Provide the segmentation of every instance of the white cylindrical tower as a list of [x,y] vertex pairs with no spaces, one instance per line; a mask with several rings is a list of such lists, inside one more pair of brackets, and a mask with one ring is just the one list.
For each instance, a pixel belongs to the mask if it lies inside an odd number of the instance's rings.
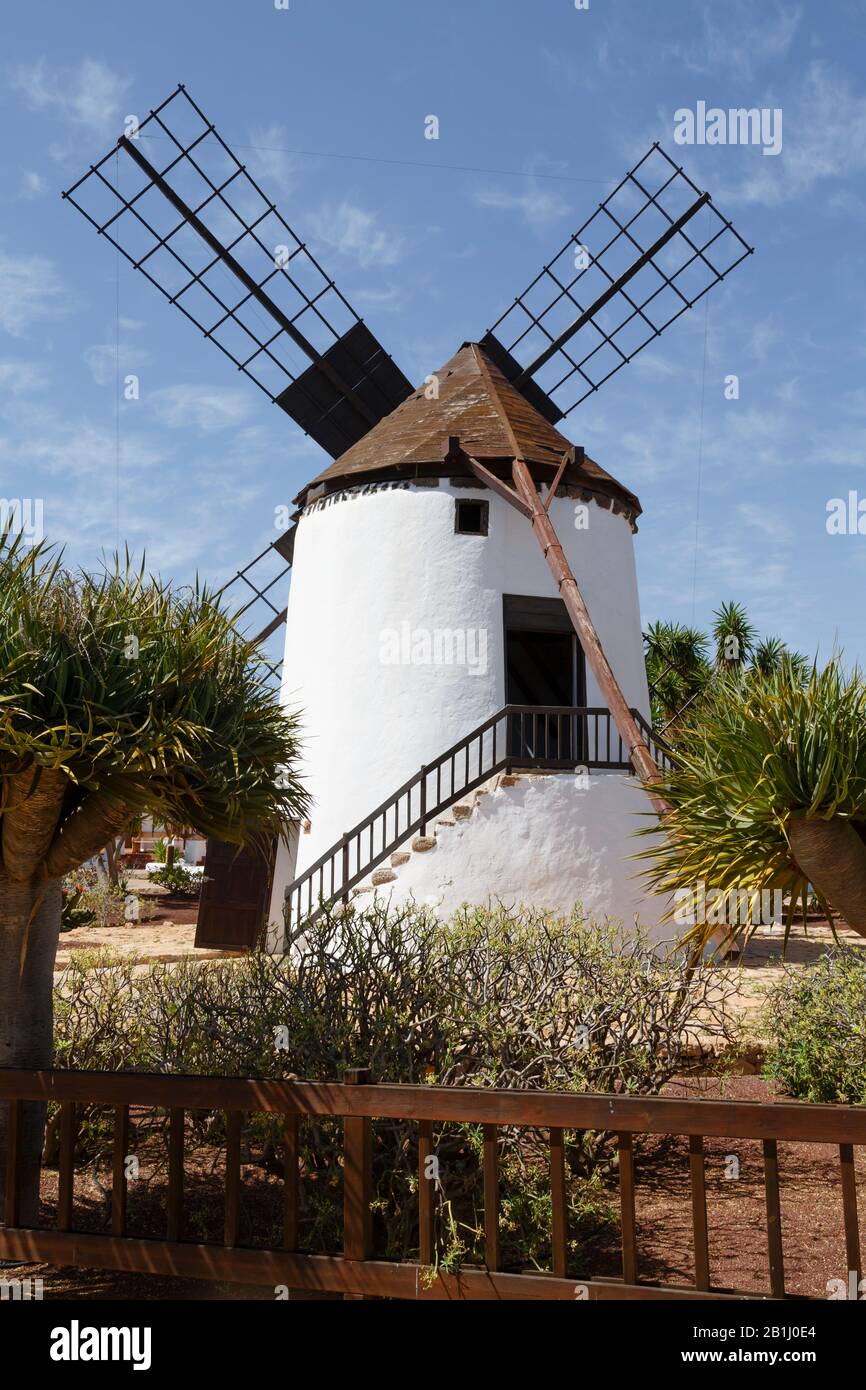
[[[529,522],[501,497],[446,460],[449,437],[505,477],[517,445],[539,482],[549,482],[563,452],[572,447],[502,376],[476,345],[466,345],[435,379],[438,396],[419,391],[301,494],[287,620],[282,700],[302,711],[304,751],[300,773],[314,801],[309,827],[298,838],[295,864],[280,854],[270,917],[278,917],[286,884],[316,860],[410,777],[507,704],[603,706]],[[631,833],[643,820],[649,805],[629,774],[597,772],[572,796],[573,776],[497,794],[460,827],[459,841],[414,859],[389,890],[451,906],[504,897],[540,906],[566,907],[578,900],[616,916],[655,913],[634,885]],[[569,467],[549,512],[627,704],[649,715],[633,547],[638,500],[590,460]]]

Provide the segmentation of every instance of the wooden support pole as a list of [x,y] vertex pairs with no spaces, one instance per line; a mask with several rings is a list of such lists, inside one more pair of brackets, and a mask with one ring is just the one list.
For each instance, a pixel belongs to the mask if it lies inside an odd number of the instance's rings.
[[298,1247],[300,1135],[298,1113],[284,1115],[283,1131],[284,1159],[284,1219],[283,1250],[296,1251]]
[[9,1099],[6,1139],[7,1145],[4,1208],[4,1220],[6,1227],[17,1227],[20,1219],[21,1199],[23,1136],[25,1111],[23,1100],[17,1099]]
[[433,1122],[429,1120],[419,1121],[418,1134],[419,1193],[419,1260],[422,1265],[428,1266],[433,1264],[435,1246],[434,1237],[435,1228],[434,1205],[435,1179],[428,1175],[429,1160],[434,1157]]
[[239,1228],[241,1176],[241,1146],[243,1113],[235,1109],[226,1111],[226,1161],[225,1194],[224,1245],[227,1249],[233,1249],[237,1246]]
[[[530,512],[533,528],[602,695],[606,702],[635,769],[644,782],[655,783],[661,781],[661,775],[627,703],[605,654],[599,637],[550,518],[542,503],[529,469],[522,458],[514,458],[513,473],[516,490]],[[668,808],[665,802],[650,792],[651,801],[660,817],[666,816]]]
[[128,1186],[126,1168],[130,1132],[129,1109],[128,1105],[115,1105],[114,1110],[114,1130],[112,1180],[112,1235],[117,1236],[124,1236],[126,1232],[126,1223],[128,1196]]
[[[372,1252],[372,1216],[371,1205],[373,1198],[372,1155],[372,1120],[364,1116],[345,1116],[344,1121],[344,1260],[363,1262],[370,1259]],[[348,1085],[364,1085],[370,1082],[370,1068],[351,1068],[344,1073],[344,1083]],[[346,1298],[359,1298],[363,1295],[347,1294]]]
[[60,1150],[58,1166],[58,1201],[57,1230],[64,1232],[72,1231],[75,1165],[75,1147],[77,1127],[76,1112],[76,1102],[64,1100],[61,1104],[60,1127]]
[[497,1271],[500,1266],[499,1203],[499,1163],[498,1130],[496,1124],[485,1124],[483,1128],[483,1171],[485,1260],[488,1270]]

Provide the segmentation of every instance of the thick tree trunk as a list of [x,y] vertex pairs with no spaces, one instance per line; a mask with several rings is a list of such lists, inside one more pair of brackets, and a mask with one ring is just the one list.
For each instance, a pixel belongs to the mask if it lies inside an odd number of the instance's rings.
[[[25,883],[15,882],[0,870],[0,1066],[7,1068],[49,1068],[53,1060],[53,974],[62,909],[61,885],[59,879]],[[46,1106],[30,1102],[25,1107],[22,1164],[21,1223],[35,1224],[38,1210],[39,1174]],[[5,1190],[7,1106],[0,1105],[0,1194]]]
[[793,855],[800,869],[831,907],[840,914],[848,926],[866,937],[866,845],[847,819],[837,817],[827,820],[808,818],[800,811],[790,815],[786,828]]

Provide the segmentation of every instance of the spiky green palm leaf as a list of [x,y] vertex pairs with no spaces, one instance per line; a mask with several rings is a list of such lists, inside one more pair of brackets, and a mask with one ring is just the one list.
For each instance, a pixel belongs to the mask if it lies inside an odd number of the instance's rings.
[[657,622],[649,625],[645,637],[645,656],[648,682],[650,686],[654,722],[657,727],[667,726],[705,685],[711,674],[711,668],[707,656],[707,640],[699,630],[676,623]]
[[65,779],[63,818],[67,818],[90,796],[130,813],[152,812],[161,822],[189,825],[209,835],[241,844],[256,834],[280,830],[288,820],[306,813],[308,800],[294,770],[297,753],[297,716],[281,710],[255,646],[238,635],[232,620],[204,585],[176,591],[126,561],[98,574],[70,574],[48,548],[26,549],[19,540],[0,537],[0,773],[7,807],[9,778],[30,767],[61,771]]
[[[738,674],[722,675],[709,687],[693,717],[679,731],[677,750],[679,766],[652,789],[671,806],[664,839],[639,855],[651,862],[646,876],[658,891],[694,890],[699,882],[724,891],[781,889],[790,893],[792,905],[806,894],[807,879],[794,857],[788,836],[793,813],[823,820],[843,819],[866,839],[866,686],[858,669],[846,674],[837,657],[821,671],[815,665],[804,682],[796,662],[784,657],[777,671],[756,682]],[[698,923],[692,935],[706,939],[714,930]]]
[[716,646],[716,665],[723,669],[731,671],[742,668],[752,653],[757,637],[757,630],[748,617],[744,606],[735,602],[725,602],[714,613],[715,622],[713,626],[712,633]]

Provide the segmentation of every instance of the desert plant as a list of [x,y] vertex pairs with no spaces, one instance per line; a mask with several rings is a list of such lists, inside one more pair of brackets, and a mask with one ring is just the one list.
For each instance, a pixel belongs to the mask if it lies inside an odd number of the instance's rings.
[[789,649],[779,637],[759,638],[742,604],[730,601],[722,604],[714,614],[712,637],[714,656],[712,662],[708,657],[710,640],[698,629],[671,622],[656,622],[649,625],[644,636],[644,652],[653,723],[670,742],[677,742],[680,726],[688,712],[696,714],[702,697],[717,675],[748,674],[751,679],[758,680],[778,674],[784,664],[805,683],[810,669],[807,658]]
[[712,669],[707,657],[707,639],[699,630],[674,623],[655,622],[648,627],[644,640],[647,676],[650,687],[653,719],[655,725],[668,731],[682,711],[689,706],[704,688],[711,674]]
[[80,926],[88,926],[95,920],[95,914],[86,901],[86,888],[84,884],[68,876],[64,880],[62,888],[62,906],[60,931],[65,932]]
[[715,612],[712,633],[715,644],[715,661],[717,667],[728,672],[742,669],[753,652],[758,631],[748,618],[744,606],[735,602],[725,602]]
[[200,896],[201,886],[201,876],[190,872],[181,862],[173,865],[150,871],[148,877],[150,882],[166,887],[175,895],[193,898]]
[[[286,821],[306,809],[307,799],[292,769],[296,750],[296,719],[280,708],[254,644],[241,638],[215,598],[203,587],[177,591],[121,561],[97,575],[69,573],[49,549],[0,535],[0,781],[0,1065],[25,1068],[50,1066],[52,1050],[52,973],[61,918],[61,881],[147,810],[164,823],[187,823],[207,834],[238,843],[283,830]],[[23,1218],[35,1215],[43,1107],[25,1107]],[[5,1115],[0,1118],[0,1182],[5,1165]]]
[[[838,911],[852,928],[866,935],[866,683],[857,669],[846,674],[838,657],[803,681],[796,663],[787,659],[769,676],[758,681],[739,674],[718,677],[680,732],[677,747],[678,765],[654,788],[671,806],[663,837],[642,853],[652,863],[647,875],[658,891],[693,891],[700,882],[722,891],[780,889],[789,899],[789,925],[798,902],[804,904],[810,883],[824,912]],[[712,923],[697,923],[692,936],[703,945],[719,929]]]
[[768,1043],[764,1073],[787,1095],[815,1103],[866,1104],[866,953],[856,948],[840,948],[828,952],[812,967],[789,968],[769,993],[765,1014]]

